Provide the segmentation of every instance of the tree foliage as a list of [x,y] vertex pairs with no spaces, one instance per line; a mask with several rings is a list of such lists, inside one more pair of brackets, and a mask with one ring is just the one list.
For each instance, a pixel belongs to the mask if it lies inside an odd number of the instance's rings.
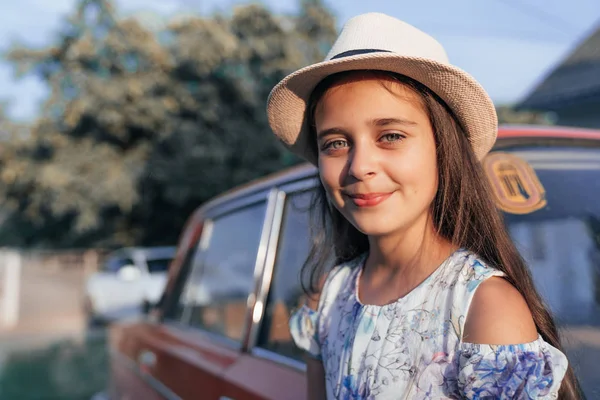
[[13,48],[6,56],[20,74],[36,74],[49,85],[51,94],[28,132],[1,159],[2,196],[5,200],[4,209],[10,211],[10,235],[5,227],[0,239],[12,244],[58,246],[114,246],[140,244],[148,245],[174,242],[185,220],[194,208],[223,190],[298,162],[273,137],[268,127],[265,111],[266,98],[272,86],[292,70],[323,58],[336,34],[334,18],[319,0],[301,0],[298,16],[276,16],[260,5],[239,6],[227,15],[198,16],[190,15],[168,20],[159,28],[152,27],[135,17],[121,18],[109,0],[81,0],[49,49]]

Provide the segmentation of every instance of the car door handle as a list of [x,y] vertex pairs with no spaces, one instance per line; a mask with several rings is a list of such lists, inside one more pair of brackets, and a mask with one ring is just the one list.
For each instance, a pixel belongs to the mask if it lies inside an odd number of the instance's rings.
[[156,354],[153,352],[149,350],[142,350],[139,355],[138,358],[138,363],[143,366],[147,368],[150,368],[155,366],[156,362]]
[[218,399],[221,400],[235,400],[227,396],[222,396]]

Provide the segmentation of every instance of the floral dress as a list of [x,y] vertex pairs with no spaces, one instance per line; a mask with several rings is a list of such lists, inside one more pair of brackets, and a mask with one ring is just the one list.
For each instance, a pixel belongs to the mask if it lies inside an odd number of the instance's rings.
[[464,250],[457,250],[421,284],[405,296],[390,304],[381,306],[361,304],[357,297],[357,284],[366,256],[336,267],[328,276],[316,311],[304,306],[297,310],[290,319],[291,332],[296,344],[324,364],[327,399],[543,399],[556,398],[568,364],[565,355],[540,338],[530,343],[510,345],[471,344],[462,341],[462,334],[468,309],[477,287],[491,276],[503,276],[502,272],[488,266],[472,253]]

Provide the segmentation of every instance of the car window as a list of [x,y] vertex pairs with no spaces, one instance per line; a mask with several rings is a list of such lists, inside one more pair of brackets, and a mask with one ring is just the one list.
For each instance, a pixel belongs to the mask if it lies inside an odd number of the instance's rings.
[[191,325],[229,338],[236,341],[241,341],[244,329],[248,295],[254,290],[254,270],[266,209],[266,203],[261,203],[226,214],[213,220],[205,250],[195,257],[193,268],[180,301],[183,312],[182,319]]
[[146,260],[147,265],[149,274],[150,273],[158,273],[165,272],[167,271],[172,260],[172,258],[160,258],[156,259],[150,259]]
[[288,323],[291,312],[305,301],[304,293],[300,284],[300,271],[309,253],[310,247],[310,226],[309,209],[312,192],[307,191],[288,195],[285,206],[273,277],[259,341],[259,346],[284,356],[301,360],[303,352],[297,348],[291,338]]
[[[201,244],[197,242],[195,243],[190,243],[190,247],[187,250],[176,280],[174,288],[171,293],[164,292],[162,300],[166,319],[173,321],[182,321],[183,319],[186,304],[190,303],[185,296],[192,296],[194,285],[191,283],[199,280],[201,269],[202,252],[200,248]],[[211,228],[206,228],[201,235],[209,234]],[[202,227],[210,226],[210,224],[206,223]]]
[[538,289],[561,324],[588,324],[600,326],[600,210],[600,149],[571,147],[540,147],[516,149],[511,153],[525,160],[533,167],[545,193],[546,205],[538,211],[521,215],[509,213],[505,215],[505,221],[512,237],[529,266]]
[[527,161],[533,167],[545,193],[545,206],[537,211],[525,214],[505,213],[505,222],[512,237],[529,267],[537,289],[555,316],[566,345],[566,351],[588,398],[595,398],[591,393],[600,393],[600,385],[597,369],[588,367],[596,364],[600,357],[600,305],[600,149],[579,147],[549,147],[537,146],[529,148],[516,148],[511,153]]
[[134,261],[130,258],[124,257],[117,257],[113,256],[108,259],[104,264],[102,270],[106,272],[110,272],[114,273],[119,271],[123,266],[132,265],[136,265]]

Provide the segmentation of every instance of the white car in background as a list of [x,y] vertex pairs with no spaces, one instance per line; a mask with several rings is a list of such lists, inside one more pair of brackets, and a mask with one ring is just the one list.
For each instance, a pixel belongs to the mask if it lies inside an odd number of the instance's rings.
[[147,307],[158,302],[164,289],[167,279],[168,268],[175,255],[176,247],[149,247],[147,248],[124,248],[109,254],[99,271],[91,275],[87,280],[85,286],[85,309],[89,324],[94,325],[119,320],[140,317]]

